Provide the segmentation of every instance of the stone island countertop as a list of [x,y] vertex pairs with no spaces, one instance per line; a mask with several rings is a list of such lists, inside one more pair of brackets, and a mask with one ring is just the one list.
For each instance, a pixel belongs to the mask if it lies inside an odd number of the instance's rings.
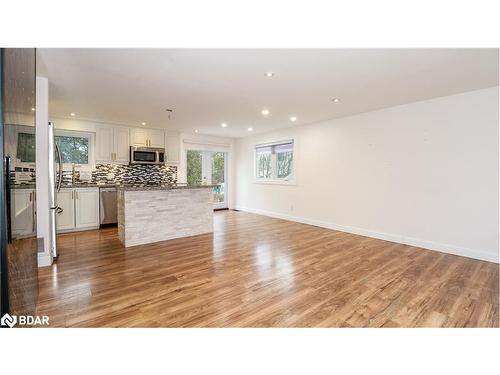
[[137,184],[127,185],[117,185],[117,190],[122,191],[140,191],[161,190],[165,190],[188,189],[212,188],[218,186],[217,184],[207,184],[203,185],[201,184],[197,185],[189,184],[178,183],[176,184],[147,184],[141,185]]

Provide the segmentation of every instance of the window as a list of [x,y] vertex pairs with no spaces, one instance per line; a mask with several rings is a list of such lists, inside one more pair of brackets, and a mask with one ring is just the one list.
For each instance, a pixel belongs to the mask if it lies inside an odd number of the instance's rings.
[[29,133],[19,132],[18,134],[16,158],[20,160],[21,162],[26,163],[35,163],[35,134]]
[[92,142],[92,133],[61,131],[56,131],[55,140],[56,143],[59,147],[61,153],[62,163],[68,166],[73,164],[90,166],[93,165]]
[[272,144],[258,145],[255,148],[256,176],[257,180],[264,180],[288,181],[293,178],[293,155],[294,141],[284,141]]

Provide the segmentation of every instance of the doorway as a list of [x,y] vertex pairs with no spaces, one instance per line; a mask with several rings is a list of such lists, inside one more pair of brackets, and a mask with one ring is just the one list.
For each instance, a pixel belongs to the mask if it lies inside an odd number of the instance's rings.
[[186,158],[187,172],[187,184],[218,184],[213,189],[213,195],[214,209],[218,209],[227,208],[227,152],[211,151],[187,150]]

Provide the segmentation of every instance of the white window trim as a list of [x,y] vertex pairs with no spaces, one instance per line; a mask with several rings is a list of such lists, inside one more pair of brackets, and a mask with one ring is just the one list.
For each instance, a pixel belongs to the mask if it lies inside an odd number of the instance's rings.
[[[95,133],[91,132],[78,131],[70,130],[65,130],[55,129],[55,136],[60,136],[81,137],[85,137],[89,139],[88,164],[75,164],[75,168],[84,168],[95,169],[95,152],[94,154],[95,146]],[[63,163],[63,171],[71,171],[73,164],[69,163]]]
[[[253,148],[253,163],[254,183],[258,184],[281,185],[288,185],[292,186],[296,185],[296,178],[295,180],[296,172],[296,155],[297,143],[295,138],[290,138],[292,139],[287,139],[255,144]],[[284,178],[259,178],[257,175],[257,152],[255,148],[265,146],[270,146],[287,143],[292,141],[293,145],[293,156],[292,173],[290,177]],[[272,161],[272,165],[277,163],[275,162],[276,154],[271,154]],[[273,175],[275,172],[273,169]]]

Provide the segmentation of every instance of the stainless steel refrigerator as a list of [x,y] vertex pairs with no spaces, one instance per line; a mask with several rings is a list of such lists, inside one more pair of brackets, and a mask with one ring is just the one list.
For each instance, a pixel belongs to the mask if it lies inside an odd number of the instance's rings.
[[59,148],[55,140],[55,130],[53,122],[48,122],[48,153],[49,159],[48,163],[49,183],[49,225],[50,229],[49,238],[49,246],[52,257],[57,258],[58,254],[57,250],[56,231],[56,216],[62,213],[63,209],[57,205],[56,197],[56,193],[60,191],[62,180],[62,156]]

